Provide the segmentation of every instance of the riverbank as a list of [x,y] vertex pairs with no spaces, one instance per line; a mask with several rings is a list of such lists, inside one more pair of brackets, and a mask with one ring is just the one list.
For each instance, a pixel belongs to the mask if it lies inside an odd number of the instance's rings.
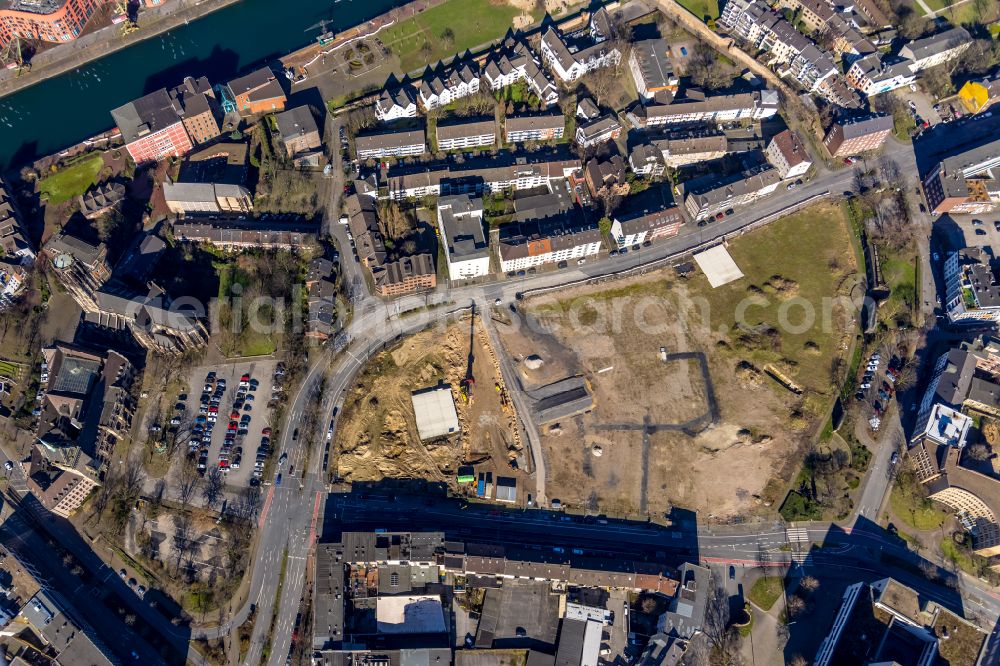
[[125,36],[121,35],[121,26],[113,24],[83,35],[73,42],[52,47],[38,54],[32,59],[30,70],[19,73],[15,70],[0,69],[0,98],[14,93],[50,78],[66,73],[76,68],[120,50],[164,33],[240,1],[236,0],[171,0],[164,5],[141,11],[138,17],[139,29]]

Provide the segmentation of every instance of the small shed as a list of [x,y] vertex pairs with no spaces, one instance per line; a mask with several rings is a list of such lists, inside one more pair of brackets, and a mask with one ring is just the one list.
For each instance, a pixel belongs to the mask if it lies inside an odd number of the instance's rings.
[[516,485],[517,483],[515,477],[496,477],[496,500],[502,502],[515,503],[517,496]]

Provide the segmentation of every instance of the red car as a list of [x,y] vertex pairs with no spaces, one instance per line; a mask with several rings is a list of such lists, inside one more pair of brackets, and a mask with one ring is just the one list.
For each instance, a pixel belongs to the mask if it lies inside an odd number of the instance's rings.
[[224,460],[220,460],[219,463],[219,468],[223,470],[228,469],[229,467],[229,462]]
[[233,410],[230,415],[230,419],[233,420],[238,420],[240,417],[240,412],[236,410]]
[[271,434],[271,428],[267,427],[263,429],[262,428],[261,434],[265,436],[270,436]]
[[249,374],[245,374],[241,376],[241,382],[249,382],[250,378]]
[[211,413],[217,414],[219,410],[217,406],[213,406],[209,407],[208,412]]

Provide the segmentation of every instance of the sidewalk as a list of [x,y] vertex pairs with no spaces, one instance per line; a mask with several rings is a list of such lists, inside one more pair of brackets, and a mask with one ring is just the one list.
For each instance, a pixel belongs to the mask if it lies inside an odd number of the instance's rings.
[[18,76],[17,70],[0,69],[0,98],[45,80],[59,75],[137,43],[165,32],[239,1],[235,0],[169,0],[165,5],[142,10],[138,17],[139,30],[122,37],[120,25],[110,25],[84,34],[72,42],[53,46],[35,56],[31,62],[31,68]]

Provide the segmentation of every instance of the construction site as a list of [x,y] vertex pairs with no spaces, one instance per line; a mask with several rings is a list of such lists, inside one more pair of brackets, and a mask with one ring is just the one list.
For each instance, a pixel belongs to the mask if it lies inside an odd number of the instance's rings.
[[[829,315],[835,326],[781,324],[781,307],[791,299],[818,305],[849,292],[855,270],[844,220],[822,208],[807,216],[790,218],[728,244],[740,272],[732,282],[716,287],[693,264],[606,283],[562,288],[522,299],[510,324],[496,324],[516,377],[508,375],[508,382],[521,384],[528,398],[571,377],[591,393],[592,407],[562,416],[541,411],[545,400],[531,408],[547,468],[546,496],[572,510],[636,518],[661,516],[675,504],[715,519],[774,514],[789,480],[796,475],[804,446],[816,436],[839,387],[837,375],[851,349],[852,313],[837,305]],[[816,254],[801,254],[790,248],[805,235],[815,236]],[[750,297],[755,307],[748,316],[739,306]],[[816,271],[817,261],[828,270]]]
[[445,483],[452,492],[487,500],[524,503],[527,492],[524,482],[529,476],[531,462],[518,425],[518,417],[503,380],[495,351],[478,311],[459,320],[423,331],[372,357],[346,395],[336,434],[337,476],[345,482],[412,478]]

